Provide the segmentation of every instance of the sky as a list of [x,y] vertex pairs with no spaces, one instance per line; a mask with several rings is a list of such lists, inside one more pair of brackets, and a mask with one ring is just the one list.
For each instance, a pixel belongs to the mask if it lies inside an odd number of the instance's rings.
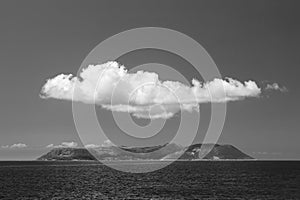
[[[81,141],[74,124],[71,101],[40,98],[40,91],[48,79],[60,74],[76,74],[82,62],[90,51],[102,41],[115,34],[129,29],[141,27],[162,27],[179,31],[189,36],[201,44],[211,56],[218,67],[223,78],[228,77],[242,81],[254,80],[260,88],[265,87],[267,83],[277,83],[288,90],[283,92],[278,90],[242,100],[227,102],[227,113],[224,128],[217,143],[224,144],[231,144],[256,158],[267,159],[300,159],[299,112],[298,100],[300,96],[298,85],[300,35],[298,1],[266,1],[262,0],[252,1],[178,1],[56,1],[32,1],[20,2],[12,0],[0,2],[0,68],[0,89],[1,93],[0,104],[0,160],[23,160],[34,159],[55,146],[81,146]],[[147,62],[156,62],[165,64],[181,72],[190,82],[194,78],[202,82],[201,76],[197,74],[187,62],[175,55],[157,50],[142,50],[123,55],[117,61],[128,69]],[[96,107],[98,118],[105,131],[111,133],[111,137],[119,137],[120,130],[112,120],[111,111]],[[199,133],[194,142],[201,142],[202,132],[206,129],[210,114],[210,104],[200,104],[201,117]],[[161,134],[166,141],[171,138],[177,127],[179,117],[175,116],[167,120],[166,125]],[[177,78],[159,73],[160,80],[172,80]],[[139,123],[148,123],[146,119],[132,119]],[[94,143],[101,144],[105,143],[104,139]],[[148,71],[156,71],[148,67]]]

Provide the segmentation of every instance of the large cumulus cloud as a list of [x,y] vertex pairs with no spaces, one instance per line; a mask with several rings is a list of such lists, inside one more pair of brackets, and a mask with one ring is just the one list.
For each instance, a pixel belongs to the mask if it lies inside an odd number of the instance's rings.
[[144,118],[171,118],[178,110],[191,111],[198,110],[199,103],[212,102],[224,102],[241,100],[248,97],[259,97],[262,91],[255,82],[250,80],[243,82],[230,78],[220,79],[214,79],[208,82],[203,83],[195,79],[191,80],[191,87],[180,82],[172,81],[161,81],[158,74],[153,72],[139,71],[135,73],[129,73],[125,67],[113,61],[111,61],[103,64],[90,65],[81,72],[78,77],[71,74],[61,74],[47,80],[41,91],[40,96],[43,98],[51,98],[67,100],[99,105],[107,109],[114,111],[132,113],[134,116]]

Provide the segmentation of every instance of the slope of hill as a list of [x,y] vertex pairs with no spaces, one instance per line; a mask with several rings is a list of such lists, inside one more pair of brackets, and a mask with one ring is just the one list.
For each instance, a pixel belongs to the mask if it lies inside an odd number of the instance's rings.
[[208,159],[216,160],[223,159],[253,159],[251,157],[237,149],[237,148],[231,145],[195,144],[188,147],[183,148],[175,144],[167,144],[151,147],[121,147],[119,148],[114,146],[106,147],[101,147],[89,149],[81,148],[55,148],[38,158],[38,160],[104,160],[144,160],[148,159],[155,160],[163,160],[176,159],[178,155],[182,154],[179,159],[185,160]]
[[[181,155],[179,159],[186,160],[207,159],[213,160],[232,159],[253,159],[252,157],[244,153],[235,147],[231,145],[207,144],[195,144],[190,146],[183,149],[184,153]],[[164,159],[172,159],[178,157],[177,154],[181,152],[175,152],[175,153],[167,155]]]

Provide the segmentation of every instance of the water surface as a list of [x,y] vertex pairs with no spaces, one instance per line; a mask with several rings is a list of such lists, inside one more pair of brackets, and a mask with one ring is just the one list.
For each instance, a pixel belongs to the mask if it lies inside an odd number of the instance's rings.
[[[241,161],[203,162],[199,161],[195,162],[176,162],[160,170],[154,172],[143,174],[135,174],[120,172],[96,162],[51,162],[47,161],[17,162],[10,162],[0,162],[0,199],[271,199],[300,199],[300,191],[299,187],[300,179],[300,161]],[[137,165],[132,163],[120,163],[128,166],[150,168],[154,165],[159,165],[159,162],[144,162]]]

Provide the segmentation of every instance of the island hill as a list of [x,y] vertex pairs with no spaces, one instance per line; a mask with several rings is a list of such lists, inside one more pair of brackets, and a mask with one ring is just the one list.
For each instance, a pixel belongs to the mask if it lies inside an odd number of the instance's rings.
[[[195,144],[188,147],[182,147],[176,144],[166,144],[157,146],[149,147],[118,147],[112,146],[106,147],[88,148],[90,149],[82,148],[70,148],[66,147],[60,148],[55,148],[38,158],[37,160],[46,160],[44,161],[53,160],[96,160],[96,159],[105,161],[108,160],[171,160],[175,159],[184,160],[200,160],[198,159],[208,160],[245,159],[253,159],[253,158],[231,145],[207,144]],[[179,159],[177,156],[182,154]]]

